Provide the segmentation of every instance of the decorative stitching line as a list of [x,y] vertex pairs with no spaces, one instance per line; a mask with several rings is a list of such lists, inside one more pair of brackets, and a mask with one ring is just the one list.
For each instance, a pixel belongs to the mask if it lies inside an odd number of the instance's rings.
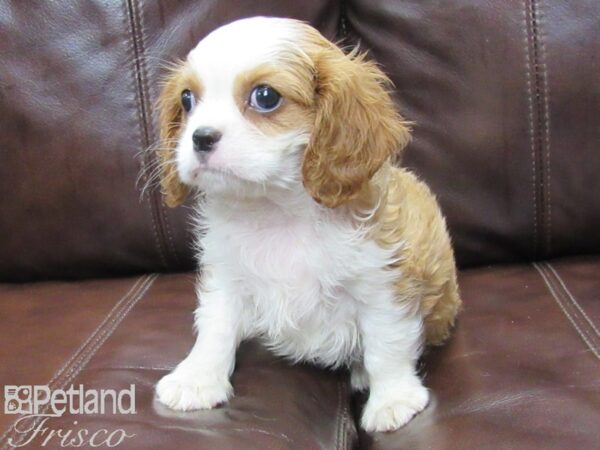
[[586,336],[588,340],[596,350],[600,350],[600,340],[597,335],[595,335],[594,331],[589,328],[584,318],[583,319],[576,309],[574,309],[572,304],[565,295],[564,291],[560,289],[560,287],[555,278],[551,276],[551,272],[549,272],[544,266],[544,271],[552,283],[562,300],[564,305],[570,312],[573,319],[578,325],[581,330]]
[[559,296],[554,288],[547,275],[543,270],[537,263],[532,263],[533,267],[538,271],[553,297],[556,301],[560,308],[571,323],[575,328],[580,336],[590,349],[595,356],[600,360],[600,353],[590,341],[589,342],[588,336],[579,326],[576,321],[567,310],[567,309],[563,303],[560,299]]
[[[76,365],[72,366],[67,373],[67,378],[63,382],[59,384],[59,388],[64,388],[68,382],[74,378],[93,355],[99,347],[98,345],[95,350],[93,349],[91,350],[86,349],[85,352],[78,356]],[[129,297],[134,300],[126,299],[128,300],[122,304],[124,305],[122,309],[127,308],[127,304],[130,304],[132,300],[135,302],[136,297]],[[9,447],[14,447],[8,442],[13,435],[9,436],[5,445],[2,449],[3,450]],[[142,289],[144,285],[148,285],[150,278],[147,278],[144,282],[137,290],[138,293],[140,289]],[[69,376],[77,365],[79,366],[79,370],[73,374],[74,375]],[[100,335],[102,334],[98,334],[98,335],[94,337],[94,341],[93,346],[96,341],[97,343]],[[33,424],[34,428],[41,418],[37,418],[39,419],[34,420]],[[41,412],[43,414],[47,411],[48,407],[44,407]],[[119,313],[115,313],[115,317],[114,315],[110,322],[114,322],[115,318]],[[110,316],[107,315],[107,316],[103,322],[104,324]],[[88,354],[90,356],[86,361],[85,358]],[[21,443],[21,441],[16,442],[17,445]],[[99,344],[100,346],[106,339]],[[100,332],[106,334],[106,331]],[[11,426],[8,431],[12,430]],[[126,295],[123,299],[127,298]],[[114,327],[111,332],[114,331]],[[129,310],[127,309],[126,314]],[[89,353],[93,350],[91,354]],[[94,335],[92,334],[90,337]],[[145,293],[146,291],[142,292]]]
[[126,302],[121,310],[114,315],[109,322],[108,327],[98,334],[91,344],[91,348],[84,353],[77,364],[73,365],[66,373],[65,376],[71,379],[78,374],[83,367],[112,333],[131,309],[137,302],[147,291],[157,277],[157,275],[153,275],[148,277],[140,287],[135,295],[131,297],[130,301]]
[[567,299],[556,280],[546,268],[545,266],[539,266],[543,268],[544,272],[559,296],[563,305],[567,309],[568,309],[574,321],[578,324],[579,328],[585,335],[594,348],[600,349],[600,342],[594,334],[589,328],[586,324],[586,321],[579,315],[577,310],[572,308],[572,303]]
[[540,105],[543,113],[544,121],[543,131],[544,138],[543,143],[546,150],[545,181],[546,187],[544,192],[546,197],[545,206],[545,213],[546,223],[545,237],[546,255],[549,255],[551,251],[552,234],[551,233],[552,228],[551,211],[551,176],[550,153],[550,111],[549,107],[550,97],[550,91],[548,78],[549,76],[546,61],[546,46],[543,39],[542,24],[542,17],[540,3],[537,4],[536,13],[539,47],[539,59],[538,63],[541,69],[540,74],[540,79],[542,87],[543,101]]
[[[146,114],[142,88],[142,79],[137,27],[138,27],[133,0],[125,0],[124,4],[126,8],[126,12],[125,16],[128,20],[131,39],[130,51],[132,51],[134,63],[133,80],[134,90],[137,101],[137,112],[139,127],[139,138],[141,147],[144,149],[148,148],[148,139],[146,126]],[[157,199],[154,191],[150,191],[148,198],[148,203],[150,207],[152,226],[155,242],[159,255],[161,261],[164,267],[169,268],[165,254],[163,235],[159,217],[160,213],[157,204]],[[141,160],[142,179],[146,182],[147,178],[147,167],[151,167],[151,164],[149,152],[144,151]]]
[[530,9],[528,0],[524,0],[524,26],[525,62],[526,82],[528,105],[528,132],[530,140],[531,157],[532,165],[532,185],[533,207],[533,251],[534,255],[537,253],[538,229],[537,194],[537,174],[534,129],[533,91],[531,79],[530,34],[529,17],[530,19]]
[[[135,7],[135,11],[138,23],[138,30],[139,50],[138,57],[140,68],[140,83],[141,101],[144,107],[144,126],[146,142],[145,148],[150,147],[151,135],[153,134],[152,115],[148,112],[150,109],[150,91],[148,87],[148,73],[145,54],[146,54],[145,41],[145,30],[143,9],[143,3],[134,1]],[[179,262],[179,258],[174,243],[170,229],[169,222],[164,205],[157,190],[152,190],[150,194],[155,197],[155,201],[158,209],[157,213],[158,219],[168,243],[175,261]],[[154,152],[146,152],[149,159],[153,157]]]
[[171,371],[175,369],[177,365],[169,366],[132,366],[124,365],[122,366],[104,367],[95,370],[138,370],[159,371]]
[[342,420],[341,416],[342,406],[342,396],[341,381],[337,380],[337,386],[338,402],[336,410],[336,426],[335,445],[335,449],[340,450],[341,438],[342,435],[341,430],[341,424]]
[[[348,410],[348,406],[347,402],[343,402],[343,434],[342,438],[343,442],[343,449],[349,449],[348,441],[349,433],[349,428],[350,420]],[[348,395],[348,385],[345,380],[342,384],[342,390],[344,394]]]
[[555,281],[550,272],[538,264],[546,276],[546,278],[558,296],[561,303],[576,324],[578,328],[585,336],[587,338],[586,343],[590,344],[596,350],[600,349],[600,344],[592,332],[590,332],[584,320],[580,316],[577,311],[570,307],[571,303],[567,300],[563,294],[563,292]]
[[[76,350],[67,361],[52,377],[46,385],[51,386],[54,382],[54,381],[60,377],[69,365],[70,365],[83,349],[92,339],[98,331],[102,328],[109,318],[131,294],[134,289],[136,289],[141,280],[148,276],[143,276],[138,278],[125,295],[119,299],[101,322],[88,337]],[[0,437],[0,442],[4,441],[3,440],[12,429],[11,425]],[[3,445],[2,450],[5,448]]]
[[160,206],[163,211],[164,225],[168,241],[170,246],[176,263],[179,264],[180,262],[179,254],[178,254],[174,240],[172,236],[171,227],[169,223],[168,215],[164,211],[164,205],[161,200]]
[[[75,358],[73,364],[65,374],[65,378],[62,382],[58,383],[59,389],[63,388],[76,377],[104,343],[112,334],[125,317],[146,293],[158,277],[155,273],[144,278],[146,278],[137,288],[134,295],[133,286],[123,298],[118,302],[122,307],[112,309],[102,322],[90,336],[85,343],[92,341],[89,347],[82,351],[82,353]],[[5,450],[9,448],[15,448],[15,445],[11,445],[9,442],[14,435],[14,423],[1,438],[7,437],[7,441],[3,446],[1,450]],[[42,418],[42,417],[38,417],[32,424],[34,428]],[[41,415],[47,411],[48,406],[42,408]],[[106,328],[102,329],[109,318],[110,320]],[[53,379],[57,379],[62,375],[56,375]],[[21,442],[21,440],[14,443],[18,446]],[[138,279],[134,285],[138,285],[140,279]],[[114,312],[113,317],[109,315]],[[94,335],[98,330],[98,335]]]
[[563,290],[574,305],[588,322],[590,326],[596,334],[600,337],[600,332],[593,322],[580,305],[567,287],[563,280],[559,274],[550,263],[546,263],[546,265],[553,273],[562,286]]
[[[51,379],[48,383],[49,386],[60,377],[67,368],[91,341],[94,336],[101,330],[109,319],[121,306],[132,293],[137,290],[141,280],[149,277],[146,275],[138,278],[136,281],[128,291],[113,307],[98,326],[93,331],[83,343],[79,347],[76,351]],[[143,283],[147,283],[145,279]]]
[[542,126],[542,117],[540,105],[541,92],[540,87],[540,74],[538,42],[537,9],[536,0],[530,0],[530,8],[531,40],[533,56],[533,65],[535,109],[534,134],[537,182],[535,187],[541,191],[536,195],[538,204],[536,221],[538,225],[540,234],[535,251],[536,256],[541,253],[541,248],[540,241],[543,242],[544,236],[544,176],[542,154],[542,140],[541,136]]
[[547,84],[542,49],[543,45],[541,33],[539,14],[539,5],[537,0],[530,0],[529,7],[533,57],[535,104],[535,143],[536,171],[538,175],[539,196],[536,193],[539,206],[536,220],[539,225],[541,235],[536,247],[536,254],[547,255],[549,242],[549,222],[547,213],[549,197],[548,191],[549,187],[547,176],[548,160],[544,166],[544,147],[546,147],[546,157],[550,153],[546,145],[549,141],[549,129],[546,134],[546,127],[549,127],[549,120],[547,108]]
[[337,35],[340,36],[341,40],[344,41],[348,38],[347,10],[347,5],[345,0],[340,0],[340,17],[338,22],[338,26]]

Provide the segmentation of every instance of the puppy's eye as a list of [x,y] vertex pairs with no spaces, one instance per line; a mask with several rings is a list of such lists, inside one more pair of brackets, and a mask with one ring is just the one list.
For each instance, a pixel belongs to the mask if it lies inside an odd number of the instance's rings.
[[255,87],[250,94],[249,105],[258,112],[270,112],[276,109],[280,106],[282,99],[281,95],[273,88],[268,85],[260,85]]
[[190,90],[186,89],[182,91],[181,96],[181,103],[183,108],[186,112],[190,112],[194,106],[195,104],[195,99],[194,95]]

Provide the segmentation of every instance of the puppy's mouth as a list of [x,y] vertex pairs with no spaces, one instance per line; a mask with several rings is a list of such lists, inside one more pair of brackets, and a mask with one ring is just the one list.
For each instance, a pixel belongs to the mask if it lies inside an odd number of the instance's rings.
[[194,180],[198,180],[202,178],[202,176],[206,174],[210,174],[231,177],[237,177],[237,175],[232,171],[228,169],[209,166],[206,164],[200,164],[197,168],[193,169],[192,173],[192,177]]
[[201,171],[211,173],[230,176],[235,176],[235,175],[231,170],[219,168],[209,167],[205,167],[207,168],[201,169]]
[[201,154],[196,156],[197,166],[193,171],[193,175],[196,176],[196,171],[200,175],[204,173],[210,173],[226,175],[235,175],[232,170],[226,167],[221,167],[215,166],[214,161],[211,164],[211,159],[214,155]]

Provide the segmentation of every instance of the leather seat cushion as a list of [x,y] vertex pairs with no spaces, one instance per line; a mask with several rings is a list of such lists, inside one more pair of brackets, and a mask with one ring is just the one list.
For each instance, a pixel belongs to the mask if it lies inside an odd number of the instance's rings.
[[[86,388],[121,389],[136,385],[136,415],[66,416],[50,420],[49,428],[73,428],[73,421],[90,430],[120,428],[137,435],[129,440],[126,448],[349,448],[357,444],[356,424],[360,413],[361,397],[352,401],[345,372],[334,373],[305,365],[293,366],[268,354],[256,341],[244,344],[239,351],[233,381],[236,397],[227,405],[212,411],[175,413],[155,402],[153,391],[154,384],[183,358],[193,343],[192,316],[195,304],[192,273],[82,282],[0,285],[4,313],[0,318],[1,359],[0,380],[2,384],[49,384],[53,387],[83,384]],[[547,263],[463,270],[459,279],[465,306],[452,339],[445,346],[429,350],[422,362],[421,371],[433,394],[430,406],[403,429],[395,433],[368,435],[360,433],[360,447],[377,449],[406,448],[416,449],[543,448],[593,448],[600,439],[599,321],[600,258],[583,258]],[[0,418],[3,433],[17,417],[3,414]],[[13,434],[4,435],[0,444]]]

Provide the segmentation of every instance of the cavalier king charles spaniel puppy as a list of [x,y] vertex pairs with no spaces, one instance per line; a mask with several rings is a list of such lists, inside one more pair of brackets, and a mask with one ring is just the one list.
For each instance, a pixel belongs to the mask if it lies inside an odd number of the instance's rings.
[[176,410],[210,409],[228,400],[234,393],[229,379],[234,369],[236,349],[242,340],[258,337],[277,355],[330,368],[349,367],[353,391],[370,391],[360,422],[366,431],[397,430],[428,405],[429,395],[415,369],[425,344],[440,344],[448,337],[460,305],[453,252],[444,219],[434,196],[425,184],[409,171],[391,165],[396,155],[409,141],[409,128],[398,113],[387,91],[391,82],[374,63],[355,51],[346,54],[307,24],[291,19],[257,17],[236,21],[211,32],[168,74],[159,100],[161,185],[166,205],[175,206],[183,202],[190,191],[197,191],[194,207],[198,212],[196,235],[201,272],[197,286],[199,305],[195,313],[197,339],[189,355],[157,384],[157,400]]

